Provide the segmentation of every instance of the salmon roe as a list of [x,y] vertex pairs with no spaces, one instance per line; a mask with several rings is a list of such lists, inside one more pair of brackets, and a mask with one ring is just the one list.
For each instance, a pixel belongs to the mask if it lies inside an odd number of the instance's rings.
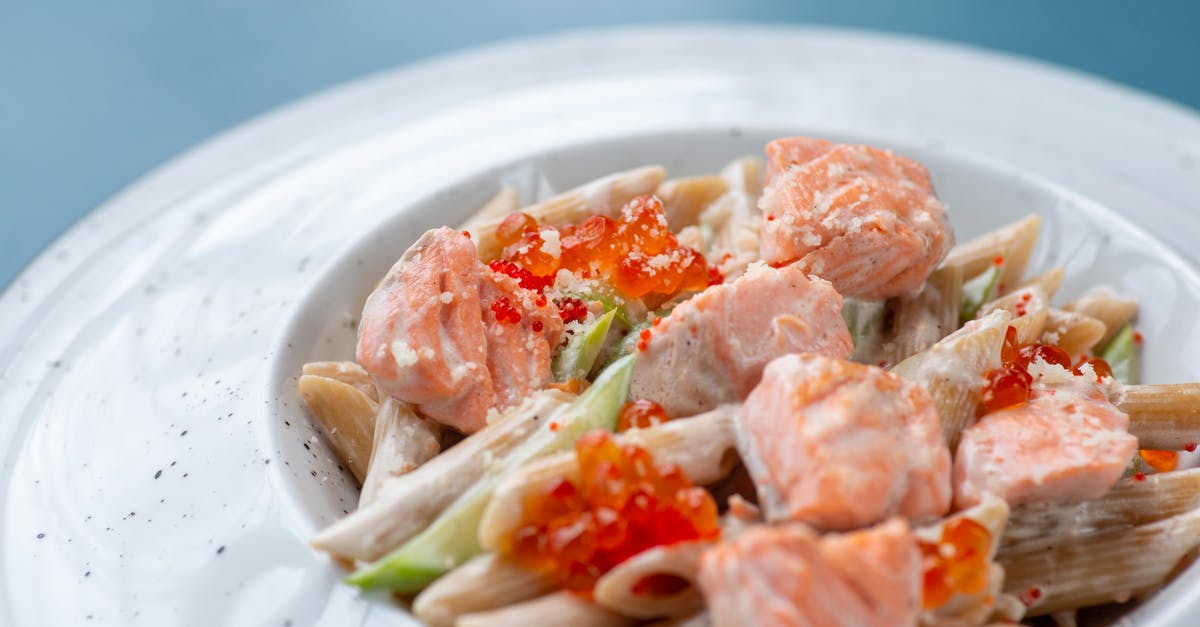
[[[586,433],[574,446],[579,465],[579,479],[559,478],[525,498],[522,522],[507,539],[503,549],[520,563],[530,568],[551,572],[564,589],[586,597],[603,574],[630,557],[655,546],[720,537],[717,508],[709,492],[694,485],[676,464],[656,466],[650,452],[632,445],[617,445],[603,429]],[[645,593],[668,593],[675,581],[644,581]]]
[[1002,368],[989,370],[984,374],[985,382],[982,390],[980,415],[1023,404],[1030,399],[1033,378],[1028,371],[1029,366],[1039,360],[1071,370],[1075,375],[1082,375],[1082,366],[1090,364],[1097,377],[1097,382],[1112,375],[1111,367],[1102,359],[1081,358],[1073,368],[1069,355],[1062,349],[1053,345],[1035,343],[1023,345],[1019,343],[1016,327],[1008,326],[1001,350]]
[[1141,449],[1139,453],[1140,458],[1148,465],[1158,472],[1168,472],[1176,469],[1178,462],[1178,451]]
[[619,412],[617,426],[617,431],[623,431],[633,428],[646,428],[669,421],[666,411],[657,403],[648,399],[638,399],[624,405]]
[[944,526],[941,538],[937,543],[918,542],[922,554],[923,572],[923,607],[927,609],[940,607],[949,601],[955,593],[973,594],[981,591],[986,587],[988,580],[987,562],[992,540],[987,528],[972,519],[962,517],[948,521]]
[[590,278],[601,278],[624,296],[639,298],[651,294],[669,297],[681,291],[699,291],[711,284],[723,282],[723,278],[715,268],[710,268],[700,251],[681,245],[668,227],[661,201],[653,196],[642,196],[632,200],[622,208],[620,217],[615,220],[601,215],[593,216],[579,224],[555,228],[538,224],[534,218],[522,212],[511,213],[497,228],[496,237],[503,247],[502,260],[518,266],[548,285],[553,283],[555,274],[562,269]]

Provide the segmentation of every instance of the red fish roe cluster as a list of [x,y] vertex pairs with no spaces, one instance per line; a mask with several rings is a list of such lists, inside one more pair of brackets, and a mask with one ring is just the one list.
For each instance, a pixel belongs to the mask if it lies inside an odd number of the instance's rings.
[[1083,357],[1073,367],[1069,356],[1064,350],[1056,346],[1038,343],[1021,345],[1018,340],[1016,329],[1009,325],[1001,351],[1002,368],[986,371],[982,393],[980,415],[1025,403],[1030,399],[1032,377],[1028,371],[1030,365],[1039,360],[1071,370],[1075,375],[1082,375],[1082,366],[1090,364],[1099,381],[1113,375],[1109,364],[1102,359],[1090,359]]
[[1167,472],[1175,470],[1178,464],[1178,451],[1143,449],[1139,451],[1139,457],[1143,461],[1157,472]]
[[[509,537],[504,549],[520,563],[530,568],[552,572],[564,589],[587,597],[596,581],[611,568],[648,548],[691,540],[716,538],[720,534],[716,504],[706,490],[693,484],[676,464],[657,467],[649,452],[633,445],[618,446],[606,431],[596,430],[584,435],[574,446],[580,469],[579,479],[560,478],[525,499],[522,524]],[[647,582],[648,590],[669,582]]]
[[516,280],[521,287],[540,293],[542,292],[553,283],[553,277],[537,276],[526,269],[510,261],[500,260],[495,260],[489,263],[489,267],[495,272],[507,275]]
[[668,227],[661,201],[654,196],[641,196],[629,202],[616,220],[601,215],[593,216],[578,225],[569,225],[556,229],[538,224],[531,216],[518,212],[507,217],[498,227],[496,237],[504,248],[501,259],[517,265],[533,275],[551,283],[558,270],[565,269],[584,277],[602,279],[625,296],[639,298],[651,294],[668,297],[682,291],[698,291],[724,278],[714,268],[710,269],[703,255],[694,249],[680,245]]
[[927,609],[940,607],[949,601],[955,593],[973,594],[981,591],[986,587],[988,580],[987,562],[992,540],[990,532],[982,524],[965,517],[949,520],[944,526],[941,538],[937,543],[919,542],[923,562],[923,607]]
[[666,422],[669,418],[663,408],[657,403],[648,399],[638,399],[623,406],[618,415],[617,431],[623,431],[633,428],[645,428]]
[[567,297],[556,301],[559,309],[560,316],[565,323],[569,323],[573,321],[581,321],[585,319],[589,312],[587,305],[580,299],[571,297]]
[[500,297],[497,301],[493,302],[490,308],[499,322],[516,324],[520,322],[522,318],[520,314],[512,305],[507,297]]

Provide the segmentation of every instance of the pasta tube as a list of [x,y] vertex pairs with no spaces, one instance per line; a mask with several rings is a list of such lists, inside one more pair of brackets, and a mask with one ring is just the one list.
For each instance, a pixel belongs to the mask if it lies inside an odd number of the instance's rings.
[[1129,322],[1137,315],[1138,305],[1136,301],[1119,297],[1110,288],[1093,288],[1079,298],[1067,304],[1062,308],[1068,311],[1072,311],[1095,318],[1104,324],[1107,330],[1105,335],[1098,340],[1098,345],[1103,345],[1112,339],[1113,335],[1124,325]]
[[1144,480],[1124,479],[1100,499],[1067,505],[1029,505],[1013,510],[1001,542],[1001,551],[1024,551],[1061,544],[1082,535],[1141,525],[1190,511],[1200,505],[1200,468],[1148,475]]
[[359,560],[373,560],[382,556],[429,525],[443,510],[481,478],[494,460],[507,454],[522,443],[547,417],[555,414],[573,399],[573,395],[555,390],[547,390],[532,395],[521,405],[505,413],[503,417],[444,452],[411,473],[395,478],[367,505],[318,533],[310,542],[314,547],[338,557]]
[[1051,308],[1047,311],[1047,316],[1040,342],[1058,346],[1074,359],[1092,350],[1106,333],[1106,328],[1101,321],[1081,313]]
[[[523,211],[543,224],[558,226],[581,221],[593,215],[599,214],[615,217],[622,206],[635,197],[653,193],[665,177],[665,170],[659,166],[648,166],[615,174],[596,180],[537,204],[524,208]],[[494,259],[501,253],[501,247],[495,235],[496,229],[502,221],[502,217],[481,222],[473,228],[468,230],[477,248],[478,257],[485,262]]]
[[1016,222],[957,245],[951,249],[942,265],[945,267],[956,266],[961,268],[965,277],[974,277],[985,271],[999,257],[1004,267],[999,282],[1001,292],[1018,284],[1026,269],[1039,233],[1042,221],[1039,215],[1030,215]]
[[702,211],[727,192],[730,184],[719,175],[703,176],[678,178],[666,180],[657,188],[656,195],[661,199],[670,230],[677,232],[683,228],[697,224]]
[[944,437],[951,450],[956,450],[962,429],[973,419],[980,400],[983,375],[986,371],[1000,366],[1000,352],[1011,317],[1008,311],[1000,309],[972,322],[923,351],[906,359],[892,368],[894,372],[922,384],[929,393],[941,417]]
[[377,402],[380,400],[377,388],[373,379],[360,365],[352,361],[320,361],[318,362],[310,362],[303,365],[301,374],[324,377],[332,379],[354,386],[365,394],[372,400]]
[[1040,339],[1045,328],[1049,309],[1049,299],[1039,286],[1031,286],[1014,291],[984,305],[980,311],[981,316],[1003,308],[1012,314],[1010,325],[1016,328],[1019,342],[1023,344],[1034,343]]
[[353,573],[346,581],[364,588],[385,588],[403,593],[416,592],[443,574],[483,551],[478,539],[479,522],[497,484],[519,467],[533,459],[567,449],[584,433],[594,428],[612,429],[628,393],[633,357],[627,357],[610,366],[576,401],[549,417],[519,445],[494,464],[475,485],[461,495],[421,532],[387,555]]
[[440,450],[441,425],[418,416],[409,405],[393,398],[387,398],[380,406],[376,416],[370,463],[363,483],[359,501],[360,508],[371,503],[391,479],[410,472],[436,456]]
[[1183,383],[1179,384],[1128,385],[1116,400],[1116,406],[1130,416],[1129,432],[1137,437],[1140,449],[1181,450],[1195,446],[1200,437],[1200,383]]
[[325,437],[337,455],[360,483],[366,478],[372,445],[375,416],[379,405],[360,389],[350,384],[323,376],[302,375],[298,382],[299,393],[316,419]]
[[897,363],[931,346],[958,328],[959,316],[963,295],[963,277],[960,267],[944,267],[932,273],[921,291],[916,295],[897,299],[894,304],[894,332],[888,343],[892,347],[889,362]]
[[417,618],[431,627],[452,627],[460,616],[492,610],[538,597],[551,592],[556,588],[551,577],[523,567],[512,561],[493,553],[489,553],[474,558],[437,580],[415,598],[412,608]]
[[565,592],[559,592],[521,603],[486,612],[468,614],[460,618],[456,623],[456,627],[530,627],[534,625],[559,625],[575,627],[622,627],[635,624],[635,621]]
[[[694,541],[654,547],[640,553],[619,564],[599,579],[594,587],[594,597],[596,603],[617,613],[634,618],[646,619],[664,617],[681,617],[693,614],[705,606],[697,585],[697,577],[700,555],[715,543],[707,541]],[[646,577],[676,577],[683,586],[678,590],[669,594],[659,595],[640,590],[639,585]]]
[[1027,279],[1014,288],[1017,290],[1030,287],[1036,287],[1040,288],[1047,298],[1047,300],[1053,299],[1060,288],[1065,275],[1065,268],[1062,266],[1058,266]]
[[1005,591],[1033,601],[1027,612],[1032,616],[1128,599],[1161,585],[1183,557],[1200,543],[1200,510],[1193,510],[1166,519],[1132,528],[1081,536],[1051,547],[1006,551],[999,559],[1006,572]]

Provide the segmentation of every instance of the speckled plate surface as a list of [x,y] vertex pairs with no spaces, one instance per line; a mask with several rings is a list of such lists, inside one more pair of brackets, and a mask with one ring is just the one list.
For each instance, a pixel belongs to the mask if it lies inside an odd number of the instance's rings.
[[[598,32],[515,43],[454,56],[358,82],[258,119],[162,167],[93,213],[49,248],[0,299],[0,623],[19,625],[99,624],[200,625],[408,624],[403,608],[339,584],[340,571],[304,544],[310,532],[350,507],[356,497],[298,405],[292,378],[303,360],[350,356],[355,312],[374,281],[423,228],[461,219],[505,180],[531,198],[618,169],[659,161],[677,174],[704,171],[759,148],[773,134],[800,132],[892,146],[926,162],[964,237],[1033,210],[1047,215],[1047,231],[1034,262],[1068,264],[1068,295],[1102,280],[1142,299],[1148,381],[1200,380],[1200,369],[1188,358],[1200,348],[1200,283],[1193,244],[1200,236],[1195,184],[1200,177],[1200,119],[1182,108],[1082,76],[977,50],[902,38],[829,30],[685,27]],[[1194,567],[1131,616],[1135,624],[1183,626],[1200,598],[1200,572]]]

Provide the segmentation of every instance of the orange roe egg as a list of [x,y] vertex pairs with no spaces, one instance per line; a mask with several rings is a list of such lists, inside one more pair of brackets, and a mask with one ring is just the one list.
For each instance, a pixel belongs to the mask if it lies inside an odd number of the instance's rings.
[[1081,367],[1085,364],[1091,364],[1099,382],[1105,377],[1112,377],[1111,367],[1102,359],[1081,358],[1073,369],[1068,354],[1058,346],[1037,343],[1020,345],[1016,328],[1009,325],[1001,349],[1002,367],[985,372],[985,380],[981,393],[981,401],[978,416],[1021,404],[1029,400],[1032,390],[1032,377],[1028,371],[1030,365],[1040,360],[1070,370],[1076,375],[1082,375]]
[[923,607],[927,609],[940,607],[949,601],[955,593],[972,594],[982,591],[988,583],[988,573],[987,562],[992,540],[990,532],[981,524],[964,516],[949,521],[944,525],[941,538],[937,543],[919,542],[923,560]]
[[617,426],[617,431],[623,431],[633,428],[645,428],[665,422],[669,419],[664,409],[654,401],[646,399],[638,399],[624,405],[619,412]]
[[[564,589],[588,597],[596,580],[613,567],[632,556],[651,547],[691,540],[717,538],[720,533],[716,504],[705,489],[693,486],[677,465],[656,466],[650,452],[633,445],[617,445],[607,432],[597,429],[581,437],[574,447],[579,466],[579,479],[557,478],[526,498],[521,523],[506,540],[502,549],[524,566],[551,572]],[[638,584],[642,594],[668,594],[681,589],[673,580],[648,578]]]
[[490,308],[499,322],[516,324],[520,322],[522,318],[520,314],[511,304],[507,297],[500,297],[497,301],[493,302]]
[[1166,450],[1154,450],[1144,449],[1139,451],[1139,457],[1158,472],[1168,472],[1176,469],[1178,462],[1178,452]]

